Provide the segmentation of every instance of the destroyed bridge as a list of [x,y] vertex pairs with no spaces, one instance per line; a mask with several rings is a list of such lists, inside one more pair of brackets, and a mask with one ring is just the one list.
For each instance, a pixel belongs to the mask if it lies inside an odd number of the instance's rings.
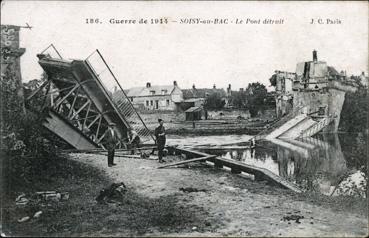
[[[143,142],[149,144],[155,142],[151,132],[146,126],[142,119],[125,94],[120,84],[103,57],[98,50],[94,51],[90,56],[83,60],[70,60],[64,59],[52,44],[48,48],[38,55],[39,63],[47,75],[47,80],[28,97],[27,101],[32,100],[36,95],[40,95],[46,100],[46,106],[42,109],[46,112],[46,116],[43,122],[43,126],[62,139],[72,147],[80,150],[87,149],[104,148],[101,142],[104,138],[104,134],[107,128],[109,123],[115,123],[117,132],[120,138],[128,139],[127,133],[129,129],[134,129],[138,134]],[[123,93],[114,98],[112,92],[119,88]]]

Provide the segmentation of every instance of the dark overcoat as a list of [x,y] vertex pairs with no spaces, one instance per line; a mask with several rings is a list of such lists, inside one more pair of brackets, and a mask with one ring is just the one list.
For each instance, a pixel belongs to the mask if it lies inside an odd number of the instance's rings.
[[[154,132],[156,139],[156,140],[158,147],[159,150],[164,148],[166,141],[165,130],[164,126],[161,126],[161,125],[155,129],[155,134]],[[159,134],[161,134],[164,133],[164,135],[160,135],[159,137]]]
[[105,145],[108,151],[109,150],[114,150],[119,140],[119,138],[116,131],[114,131],[114,136],[112,132],[115,129],[107,129],[104,136]]

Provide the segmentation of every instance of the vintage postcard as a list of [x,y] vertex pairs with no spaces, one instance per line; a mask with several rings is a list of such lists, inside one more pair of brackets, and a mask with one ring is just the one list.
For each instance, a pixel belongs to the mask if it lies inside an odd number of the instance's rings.
[[360,1],[110,1],[1,1],[1,129],[0,133],[1,159],[1,236],[125,237],[129,236],[208,237],[315,237],[368,237],[367,166],[368,116],[368,1]]

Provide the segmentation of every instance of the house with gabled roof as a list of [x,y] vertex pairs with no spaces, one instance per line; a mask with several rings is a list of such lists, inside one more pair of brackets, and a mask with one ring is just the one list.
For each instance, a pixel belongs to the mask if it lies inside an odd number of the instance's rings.
[[[174,81],[172,85],[153,85],[149,82],[146,83],[146,87],[134,87],[124,91],[128,98],[132,103],[134,107],[143,110],[157,110],[174,111],[178,110],[179,105],[183,100],[183,94],[176,81]],[[114,93],[114,98],[117,98],[123,92],[118,91]]]
[[225,102],[227,104],[228,99],[227,94],[225,90],[221,88],[216,88],[216,85],[213,85],[213,88],[196,88],[194,84],[191,89],[184,89],[182,90],[183,94],[183,100],[184,98],[183,104],[185,104],[188,106],[185,108],[200,106],[204,104],[207,97],[215,93],[219,95]]

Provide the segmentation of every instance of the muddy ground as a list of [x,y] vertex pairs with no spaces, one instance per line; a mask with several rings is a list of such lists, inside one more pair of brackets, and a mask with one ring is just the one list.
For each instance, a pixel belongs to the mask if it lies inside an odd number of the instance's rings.
[[[105,155],[73,154],[63,162],[65,170],[45,180],[45,184],[40,184],[29,187],[29,193],[42,189],[69,192],[71,199],[31,208],[15,207],[14,199],[19,191],[15,191],[6,198],[3,215],[4,222],[3,227],[9,235],[54,236],[356,236],[365,236],[368,232],[367,206],[365,199],[342,197],[331,198],[315,194],[298,194],[260,182],[255,181],[198,163],[176,168],[157,169],[158,164],[157,160],[146,159],[116,158],[117,166],[108,169]],[[113,182],[124,182],[128,189],[120,203],[97,204],[95,198],[101,189]],[[22,223],[16,221],[21,217],[34,212],[41,209],[43,213],[39,219],[33,218],[29,221]],[[188,191],[182,191],[181,188],[192,188]]]

